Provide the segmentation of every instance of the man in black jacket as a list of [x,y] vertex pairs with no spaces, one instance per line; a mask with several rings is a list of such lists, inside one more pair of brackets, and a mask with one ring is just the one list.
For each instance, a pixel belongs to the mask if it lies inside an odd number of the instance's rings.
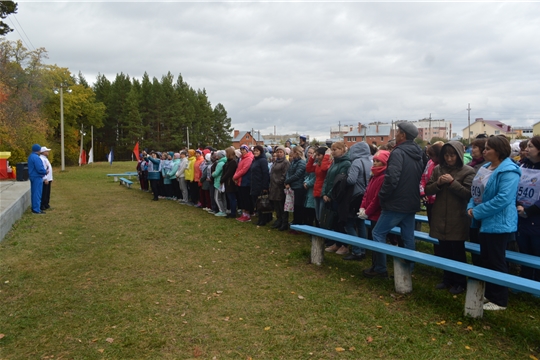
[[[412,123],[403,122],[398,124],[398,129],[395,137],[397,145],[392,151],[388,161],[388,168],[379,195],[382,211],[381,215],[372,233],[374,241],[385,243],[387,235],[393,227],[397,226],[401,227],[401,235],[405,248],[415,249],[414,235],[415,217],[416,212],[420,210],[420,197],[419,186],[421,175],[423,171],[422,150],[414,141],[418,134],[418,129]],[[374,253],[372,267],[364,270],[364,276],[369,277],[387,277],[386,254]]]

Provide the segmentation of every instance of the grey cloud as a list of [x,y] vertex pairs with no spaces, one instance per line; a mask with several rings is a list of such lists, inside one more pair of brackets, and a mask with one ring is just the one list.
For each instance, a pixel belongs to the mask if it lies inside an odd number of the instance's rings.
[[540,112],[536,97],[539,92],[538,72],[539,48],[536,36],[540,31],[540,5],[534,3],[236,3],[29,3],[19,3],[18,18],[34,45],[47,48],[51,61],[76,73],[81,70],[91,82],[99,72],[112,79],[119,71],[139,79],[145,71],[158,78],[170,71],[176,76],[181,73],[186,81],[195,88],[206,88],[212,104],[223,103],[237,128],[273,131],[274,124],[282,132],[296,131],[316,134],[318,138],[327,138],[329,127],[342,123],[422,118],[431,115],[454,121],[456,130],[466,127],[467,103],[471,102],[472,116],[512,122],[540,120]]

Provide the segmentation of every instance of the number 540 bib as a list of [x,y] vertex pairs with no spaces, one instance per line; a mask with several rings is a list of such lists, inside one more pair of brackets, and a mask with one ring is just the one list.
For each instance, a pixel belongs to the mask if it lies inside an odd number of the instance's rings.
[[540,170],[532,169],[521,168],[522,173],[519,184],[517,195],[517,202],[526,208],[530,207],[532,205],[539,200],[540,196]]

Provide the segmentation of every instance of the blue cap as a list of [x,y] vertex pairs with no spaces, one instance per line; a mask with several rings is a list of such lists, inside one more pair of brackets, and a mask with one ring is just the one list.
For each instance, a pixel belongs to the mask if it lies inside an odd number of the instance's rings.
[[40,152],[41,150],[41,146],[38,144],[34,144],[32,147],[32,152]]

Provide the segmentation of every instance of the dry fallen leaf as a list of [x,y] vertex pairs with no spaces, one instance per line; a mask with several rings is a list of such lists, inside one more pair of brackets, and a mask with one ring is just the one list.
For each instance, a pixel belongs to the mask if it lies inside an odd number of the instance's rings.
[[4,338],[5,336],[5,334],[0,334],[0,339]]
[[462,323],[463,322],[459,321],[458,320],[457,325],[462,325]]
[[113,343],[114,339],[112,338],[107,338],[106,341],[110,343]]
[[181,317],[183,317],[187,314],[185,312],[181,314]]
[[334,349],[338,352],[342,352],[346,350],[345,349],[341,347],[337,347]]
[[229,321],[229,317],[225,317],[224,320],[225,321]]
[[175,281],[170,279],[167,279],[167,282],[172,283],[176,282]]
[[98,352],[103,353],[104,351],[104,349],[98,349]]
[[305,298],[303,296],[299,295],[298,294],[298,299],[302,300]]
[[472,326],[466,326],[468,327],[464,330],[471,331],[473,330]]
[[530,356],[529,354],[530,359],[534,360],[538,360],[538,358],[531,354]]
[[465,349],[470,350],[470,347],[469,346],[465,346]]
[[376,325],[377,329],[382,329],[382,326],[378,325],[377,326]]
[[351,347],[350,346],[349,351],[353,351],[357,349],[355,347]]
[[198,347],[195,347],[193,351],[193,356],[196,357],[201,357],[199,356],[203,355],[203,353],[202,349]]
[[371,336],[368,336],[366,339],[367,342],[370,343],[374,340],[373,339]]
[[266,331],[270,330],[271,327],[265,327],[264,330]]

